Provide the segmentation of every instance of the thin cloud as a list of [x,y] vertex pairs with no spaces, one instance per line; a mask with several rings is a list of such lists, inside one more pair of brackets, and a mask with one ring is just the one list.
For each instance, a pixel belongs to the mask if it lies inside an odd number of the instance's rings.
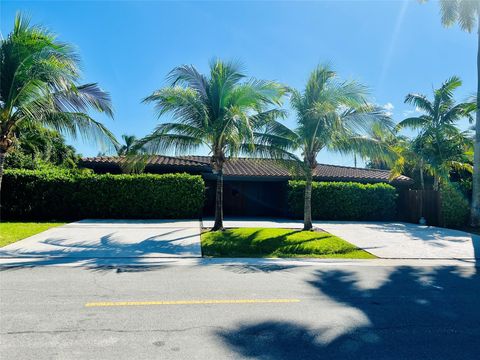
[[406,117],[410,117],[418,115],[422,113],[422,111],[418,108],[417,107],[413,110],[407,110],[403,112],[403,116]]
[[393,116],[393,112],[394,106],[392,103],[389,102],[382,106],[382,107],[385,111],[387,116]]

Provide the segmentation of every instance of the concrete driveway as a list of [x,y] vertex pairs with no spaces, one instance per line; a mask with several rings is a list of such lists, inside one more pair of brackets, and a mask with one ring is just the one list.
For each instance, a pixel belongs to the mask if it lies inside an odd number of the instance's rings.
[[84,220],[53,228],[2,248],[0,248],[0,258],[20,258],[27,257],[81,259],[128,258],[173,257],[201,257],[200,234],[200,224],[198,220]]
[[[314,226],[340,237],[357,246],[381,258],[392,259],[471,259],[480,258],[480,236],[456,230],[397,222],[359,222],[315,221]],[[265,227],[302,228],[302,222],[287,219],[227,219],[224,224],[227,227]],[[212,219],[203,222],[204,227],[209,227],[213,225]]]

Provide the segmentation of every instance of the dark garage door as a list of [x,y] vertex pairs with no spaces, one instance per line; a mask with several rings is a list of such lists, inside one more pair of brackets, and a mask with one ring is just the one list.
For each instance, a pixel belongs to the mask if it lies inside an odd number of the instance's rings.
[[[224,181],[224,216],[286,216],[286,181],[281,181],[259,182],[253,181]],[[213,180],[207,183],[207,197],[204,210],[204,216],[212,216],[214,213],[215,188],[216,184]]]

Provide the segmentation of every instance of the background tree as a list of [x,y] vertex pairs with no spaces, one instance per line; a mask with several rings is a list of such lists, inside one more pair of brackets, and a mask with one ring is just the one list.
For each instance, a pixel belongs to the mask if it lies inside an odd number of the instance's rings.
[[417,178],[416,174],[419,173],[418,182],[421,189],[425,189],[424,177],[424,173],[426,169],[426,164],[421,146],[416,142],[409,139],[405,136],[400,135],[394,130],[378,124],[374,124],[369,131],[369,136],[383,145],[392,156],[386,158],[383,154],[378,157],[369,157],[366,166],[367,168],[387,170],[391,170],[391,179],[401,175],[407,175],[412,178]]
[[453,94],[456,89],[461,85],[461,80],[454,76],[443,83],[441,87],[435,90],[432,102],[423,94],[408,94],[405,99],[405,103],[411,104],[424,113],[422,115],[405,119],[397,125],[397,129],[409,128],[420,131],[412,143],[410,154],[414,153],[421,163],[420,169],[425,165],[434,179],[433,189],[438,190],[441,179],[448,179],[451,169],[471,170],[471,165],[466,161],[465,152],[471,143],[467,133],[459,130],[456,124],[461,118],[467,118],[473,122],[471,114],[475,109],[475,104],[470,102],[456,103]]
[[[368,131],[368,136],[372,139],[382,144],[392,153],[397,154],[399,149],[399,148],[403,147],[404,142],[408,141],[406,137],[400,136],[391,128],[384,126],[383,124],[375,123],[371,127]],[[390,170],[393,166],[399,155],[390,159],[383,156],[375,157],[373,156],[368,158],[366,165],[367,168],[375,169]]]
[[[278,158],[286,160],[288,164],[296,164],[295,169],[306,179],[304,207],[304,230],[312,230],[311,202],[312,182],[317,164],[317,156],[322,149],[343,153],[355,153],[363,157],[369,156],[376,158],[388,157],[388,148],[380,142],[366,136],[368,132],[375,123],[385,127],[392,127],[391,119],[386,115],[383,109],[370,105],[367,101],[367,91],[364,86],[354,81],[341,81],[337,79],[337,74],[328,66],[318,66],[311,74],[302,93],[292,89],[291,105],[296,113],[297,126],[294,131],[277,122],[268,124],[264,133],[256,134],[256,142],[264,146],[266,151]],[[301,153],[300,157],[294,153]],[[287,160],[296,160],[293,163]]]
[[110,96],[93,83],[80,86],[79,58],[70,45],[58,41],[56,36],[42,27],[30,25],[28,19],[19,14],[15,18],[13,30],[8,37],[0,42],[0,187],[5,156],[13,146],[19,130],[33,127],[36,125],[52,129],[75,138],[79,134],[86,139],[95,139],[112,144],[115,140],[113,135],[100,123],[96,121],[87,114],[88,109],[93,109],[113,117]]
[[117,154],[121,156],[122,155],[136,155],[142,152],[143,149],[139,146],[138,145],[138,140],[135,135],[129,135],[123,134],[122,138],[124,142],[125,143],[117,147]]
[[5,161],[5,166],[9,167],[26,168],[34,169],[43,166],[57,166],[67,168],[76,168],[78,162],[80,157],[72,146],[66,144],[65,139],[57,131],[42,127],[35,123],[33,126],[25,127],[20,126],[15,130],[14,142]]
[[[448,27],[458,23],[462,30],[469,32],[477,30],[477,94],[480,93],[480,23],[479,19],[480,15],[480,0],[440,0],[441,17],[443,25]],[[476,97],[476,124],[475,129],[474,152],[473,168],[472,191],[471,225],[476,227],[480,226],[480,97]]]
[[253,79],[245,80],[245,76],[237,63],[216,60],[210,63],[210,72],[208,76],[199,73],[193,65],[180,66],[172,70],[168,77],[170,85],[155,92],[143,101],[154,102],[159,117],[167,113],[173,114],[173,122],[162,123],[154,131],[139,142],[149,153],[161,153],[171,150],[178,154],[196,150],[203,146],[207,147],[211,156],[211,165],[217,177],[215,216],[215,222],[212,230],[223,230],[223,166],[227,157],[236,157],[240,151],[253,150],[254,130],[282,113],[274,107],[278,105],[286,89],[274,82]]

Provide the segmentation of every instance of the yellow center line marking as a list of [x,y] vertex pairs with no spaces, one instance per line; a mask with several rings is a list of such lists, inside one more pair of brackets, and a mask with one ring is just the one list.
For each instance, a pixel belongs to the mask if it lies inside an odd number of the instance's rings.
[[217,300],[187,300],[165,301],[129,301],[107,302],[90,302],[85,304],[85,307],[107,307],[130,306],[139,306],[162,305],[188,305],[211,304],[252,304],[275,303],[297,303],[301,301],[298,299],[230,299],[221,299]]

